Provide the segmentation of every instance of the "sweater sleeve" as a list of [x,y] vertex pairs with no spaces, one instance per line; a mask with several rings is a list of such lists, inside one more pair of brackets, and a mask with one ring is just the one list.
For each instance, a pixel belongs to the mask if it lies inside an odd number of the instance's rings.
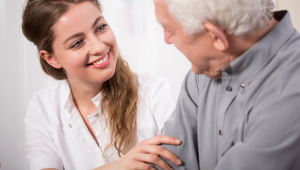
[[[194,170],[199,169],[198,159],[197,134],[197,116],[198,104],[197,106],[198,97],[197,76],[190,71],[187,75],[183,83],[178,99],[176,107],[171,117],[165,122],[163,135],[174,137],[182,140],[182,144],[178,146],[172,145],[164,145],[166,144],[161,145],[179,157],[183,162],[181,166],[177,166],[168,160],[161,158],[165,161],[174,169],[185,170],[183,169]],[[156,169],[161,169],[154,165],[153,165]]]

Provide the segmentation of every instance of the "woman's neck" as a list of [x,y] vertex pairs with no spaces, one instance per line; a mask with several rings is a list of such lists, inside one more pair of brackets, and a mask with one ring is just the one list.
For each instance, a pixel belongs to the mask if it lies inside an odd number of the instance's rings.
[[82,82],[82,81],[70,78],[71,79],[68,78],[69,85],[70,87],[70,92],[71,90],[73,100],[77,108],[82,115],[82,116],[86,116],[92,114],[97,111],[97,105],[96,107],[92,101],[92,97],[93,98],[101,91],[102,85],[103,83],[98,84],[94,83],[96,84],[86,82]]

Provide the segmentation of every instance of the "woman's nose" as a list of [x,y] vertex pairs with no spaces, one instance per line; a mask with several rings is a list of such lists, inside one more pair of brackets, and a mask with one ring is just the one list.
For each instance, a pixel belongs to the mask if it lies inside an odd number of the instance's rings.
[[164,31],[164,38],[166,43],[168,44],[172,44],[173,43],[172,36],[168,31]]
[[90,38],[89,43],[89,55],[93,56],[98,55],[103,55],[101,54],[105,53],[105,49],[106,45],[105,44],[100,38],[95,36],[95,37]]

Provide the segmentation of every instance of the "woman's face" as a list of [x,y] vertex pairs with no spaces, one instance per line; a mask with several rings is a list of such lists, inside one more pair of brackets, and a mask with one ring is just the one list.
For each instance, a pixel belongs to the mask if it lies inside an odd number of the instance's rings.
[[53,67],[60,68],[64,68],[69,82],[80,83],[80,82],[91,83],[102,83],[110,78],[114,75],[118,51],[117,43],[113,32],[106,22],[99,9],[91,2],[84,2],[77,4],[71,4],[69,10],[59,18],[59,19],[53,26],[54,30],[53,53],[53,59],[58,63]]

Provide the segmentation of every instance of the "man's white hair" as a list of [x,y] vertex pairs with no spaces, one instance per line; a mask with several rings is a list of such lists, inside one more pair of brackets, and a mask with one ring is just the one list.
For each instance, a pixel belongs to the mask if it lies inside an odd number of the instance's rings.
[[267,26],[273,15],[274,4],[272,0],[164,0],[168,3],[169,11],[170,15],[182,24],[184,31],[188,34],[198,33],[203,31],[203,25],[205,22],[209,22],[224,28],[228,34],[237,36],[249,34],[259,31],[266,26]]

